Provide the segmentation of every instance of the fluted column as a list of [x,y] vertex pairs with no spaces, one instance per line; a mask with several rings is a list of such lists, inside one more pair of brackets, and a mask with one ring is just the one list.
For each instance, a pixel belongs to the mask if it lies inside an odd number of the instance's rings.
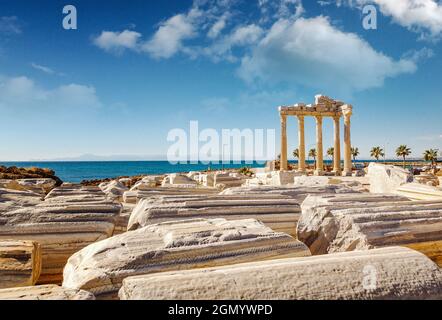
[[323,149],[322,128],[322,116],[316,116],[316,152],[317,154],[315,175],[322,175],[323,171]]
[[306,172],[306,166],[305,162],[306,158],[305,149],[305,141],[304,126],[305,122],[304,120],[304,116],[298,116],[298,129],[299,147],[298,145],[299,150],[298,169],[298,171],[302,173]]
[[351,176],[352,174],[351,152],[351,137],[350,120],[352,113],[351,105],[350,107],[343,112],[344,116],[344,168],[343,175],[346,176]]
[[340,175],[341,173],[341,166],[340,162],[341,162],[340,141],[340,116],[336,116],[333,118],[334,122],[334,162],[333,171],[336,175]]
[[281,148],[280,167],[280,171],[284,171],[288,169],[287,156],[287,116],[285,115],[281,115]]

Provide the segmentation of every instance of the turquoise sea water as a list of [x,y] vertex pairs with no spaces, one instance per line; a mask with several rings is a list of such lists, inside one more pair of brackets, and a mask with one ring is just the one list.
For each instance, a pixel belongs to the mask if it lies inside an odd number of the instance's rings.
[[[96,161],[66,162],[59,161],[57,162],[0,162],[0,165],[8,166],[27,167],[33,167],[48,168],[54,170],[57,176],[65,182],[70,182],[77,183],[86,180],[109,178],[124,176],[132,176],[146,174],[158,174],[207,170],[210,166],[202,163],[194,164],[171,164],[166,161]],[[226,168],[239,168],[244,166],[253,167],[263,167],[265,164],[255,162],[252,164],[243,162],[239,164],[211,164],[210,167],[212,170]],[[369,162],[369,160],[360,160],[359,162]],[[331,160],[326,160],[325,163],[330,164]],[[311,163],[314,161],[306,161]]]
[[[86,180],[109,178],[124,176],[132,176],[146,174],[158,174],[207,170],[210,166],[202,163],[194,164],[171,164],[167,161],[102,161],[62,162],[0,162],[0,165],[8,166],[27,167],[33,167],[48,168],[54,170],[57,176],[65,182],[70,182],[77,183]],[[210,169],[235,168],[240,168],[245,166],[252,167],[263,167],[265,164],[259,163],[247,164],[245,162],[238,164],[211,164]]]

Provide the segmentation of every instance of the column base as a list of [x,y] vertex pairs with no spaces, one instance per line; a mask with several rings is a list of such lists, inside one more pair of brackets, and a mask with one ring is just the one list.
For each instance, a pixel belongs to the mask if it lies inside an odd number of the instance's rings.
[[352,172],[350,171],[344,171],[343,173],[342,171],[342,176],[347,177],[352,176]]
[[322,176],[324,172],[325,171],[319,170],[315,170],[314,173],[315,176]]
[[333,169],[332,174],[336,176],[341,176],[342,175],[342,171],[340,170],[334,170]]
[[298,169],[300,170],[296,170],[296,172],[301,174],[302,175],[307,175],[307,171],[304,169]]

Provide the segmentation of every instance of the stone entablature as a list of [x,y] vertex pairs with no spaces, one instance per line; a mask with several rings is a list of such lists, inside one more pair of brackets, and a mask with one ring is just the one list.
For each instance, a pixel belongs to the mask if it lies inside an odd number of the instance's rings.
[[296,116],[298,119],[299,154],[298,171],[302,172],[306,171],[305,159],[306,157],[305,149],[304,116],[313,116],[316,120],[316,145],[317,157],[315,175],[322,175],[324,166],[323,159],[324,157],[323,150],[322,125],[324,117],[331,117],[334,121],[334,170],[335,174],[341,174],[340,129],[340,118],[344,116],[344,166],[343,175],[351,175],[352,170],[351,157],[350,120],[352,113],[352,106],[341,101],[335,100],[323,95],[315,95],[315,104],[309,104],[299,103],[292,106],[283,106],[279,107],[279,112],[281,120],[281,160],[280,171],[287,170],[288,165],[287,160],[287,116]]

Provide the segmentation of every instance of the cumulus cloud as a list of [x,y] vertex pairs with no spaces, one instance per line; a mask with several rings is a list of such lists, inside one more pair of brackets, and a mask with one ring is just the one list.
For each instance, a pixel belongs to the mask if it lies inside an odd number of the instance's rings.
[[[385,79],[416,71],[418,61],[431,56],[433,52],[429,49],[411,51],[396,59],[378,51],[357,34],[345,32],[332,25],[328,17],[320,16],[309,18],[304,17],[304,8],[301,0],[258,0],[255,4],[256,14],[247,14],[235,7],[241,1],[225,0],[194,0],[192,6],[186,11],[168,18],[159,24],[153,35],[145,39],[135,31],[131,41],[111,41],[112,46],[100,46],[106,49],[117,47],[128,48],[156,59],[167,59],[181,53],[191,58],[206,57],[215,62],[226,61],[232,63],[239,63],[237,73],[244,80],[249,83],[281,83],[298,84],[316,88],[337,89],[348,92],[382,86]],[[339,6],[344,2],[363,4],[370,0],[341,0],[336,2]],[[398,0],[411,10],[408,5],[412,0]],[[378,4],[387,3],[387,0],[375,0]],[[433,0],[416,0],[425,4]],[[109,39],[116,39],[108,34]]]
[[1,17],[0,18],[0,34],[12,35],[17,34],[21,34],[22,32],[21,26],[16,16],[3,16]]
[[187,39],[192,38],[197,35],[193,21],[201,15],[201,12],[197,9],[193,9],[187,14],[179,14],[172,17],[162,23],[151,39],[142,46],[142,50],[148,53],[155,58],[169,58],[178,52],[183,49],[182,42]]
[[266,81],[295,83],[309,86],[327,88],[337,88],[343,90],[360,90],[381,86],[387,77],[393,77],[403,73],[413,73],[416,69],[416,64],[410,59],[401,59],[397,61],[375,50],[365,41],[355,34],[344,32],[331,25],[328,18],[321,16],[309,19],[301,18],[294,21],[282,19],[275,23],[266,35],[253,50],[251,54],[243,57],[239,71],[239,75],[245,80],[251,82],[257,79]]
[[93,43],[100,48],[104,50],[109,52],[122,53],[125,49],[129,49],[133,50],[137,49],[139,39],[141,36],[141,34],[137,32],[129,30],[125,30],[120,32],[104,31],[98,36],[93,39]]
[[98,98],[94,87],[76,84],[62,85],[53,89],[46,89],[38,85],[31,79],[25,76],[13,77],[8,77],[0,76],[0,108],[6,109],[23,108],[93,108],[100,107],[101,103]]
[[212,39],[217,38],[225,27],[226,27],[227,15],[224,15],[218,19],[212,26],[209,31],[208,30],[207,36]]
[[194,54],[203,54],[207,56],[211,59],[217,62],[223,60],[234,62],[238,60],[236,56],[233,54],[233,50],[238,47],[242,47],[252,45],[256,43],[262,36],[264,32],[262,28],[254,24],[239,26],[233,30],[230,34],[225,35],[217,41],[205,48],[200,52]]
[[337,0],[336,3],[340,7],[343,3],[353,7],[360,7],[367,4],[376,4],[379,6],[380,10],[383,15],[391,17],[394,22],[415,32],[421,33],[422,38],[439,38],[442,32],[442,5],[440,1],[432,0]]

